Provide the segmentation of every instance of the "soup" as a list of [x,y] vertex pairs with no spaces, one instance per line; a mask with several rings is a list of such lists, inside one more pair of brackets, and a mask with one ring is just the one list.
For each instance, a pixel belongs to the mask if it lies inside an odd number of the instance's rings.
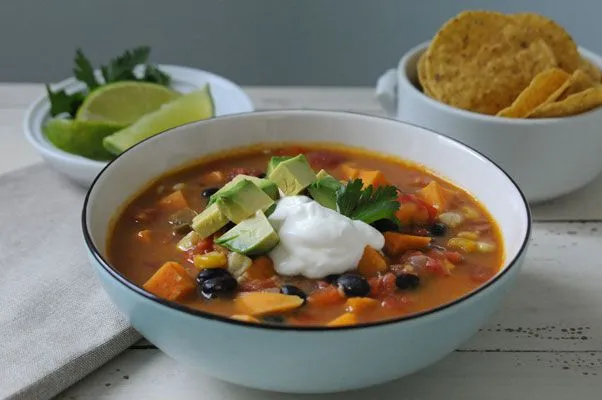
[[343,326],[394,319],[435,308],[455,300],[474,290],[498,273],[503,261],[503,245],[497,225],[486,211],[470,194],[417,165],[379,154],[341,146],[311,145],[263,146],[216,155],[193,166],[161,176],[127,204],[115,220],[108,244],[108,256],[112,265],[128,279],[156,296],[199,310],[247,322],[299,326]]

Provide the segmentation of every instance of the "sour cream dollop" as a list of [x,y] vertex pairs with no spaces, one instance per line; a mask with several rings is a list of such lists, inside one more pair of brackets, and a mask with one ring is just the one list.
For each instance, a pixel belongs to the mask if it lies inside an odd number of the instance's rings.
[[269,220],[280,237],[280,243],[268,254],[274,263],[274,267],[278,274],[287,276],[300,275],[310,278],[321,278],[331,274],[340,274],[356,268],[366,244],[380,251],[384,245],[384,238],[381,233],[369,225],[361,221],[353,220],[335,211],[321,205],[315,201],[305,196],[289,196],[280,199],[274,212],[269,216]]

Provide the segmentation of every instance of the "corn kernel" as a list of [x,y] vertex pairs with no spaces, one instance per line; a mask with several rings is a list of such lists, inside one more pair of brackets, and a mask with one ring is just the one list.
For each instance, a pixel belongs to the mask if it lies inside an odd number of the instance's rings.
[[472,253],[477,251],[478,247],[477,242],[469,239],[456,237],[449,240],[447,244],[450,248],[455,248],[467,253]]
[[461,208],[461,211],[463,214],[467,219],[471,219],[473,220],[479,218],[481,215],[479,211],[476,208],[469,206],[466,205]]
[[469,239],[473,240],[477,240],[479,239],[479,235],[477,232],[467,231],[462,231],[457,234],[457,237]]
[[225,267],[227,263],[227,259],[225,254],[215,251],[199,255],[195,255],[194,260],[194,264],[197,268],[201,269],[214,268],[221,268]]
[[448,226],[452,228],[459,226],[464,221],[464,217],[460,214],[456,212],[447,212],[439,215],[438,219],[443,223]]
[[493,252],[496,248],[495,244],[486,242],[478,242],[477,244],[477,248],[480,253],[486,253]]

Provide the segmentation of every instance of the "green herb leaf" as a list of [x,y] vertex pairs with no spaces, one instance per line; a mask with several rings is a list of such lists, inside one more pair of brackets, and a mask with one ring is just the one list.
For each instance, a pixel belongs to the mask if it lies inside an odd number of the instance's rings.
[[50,103],[50,114],[54,117],[65,113],[74,118],[77,111],[86,96],[83,92],[78,92],[71,94],[67,94],[63,89],[55,92],[50,89],[49,85],[45,85]]
[[82,50],[78,48],[76,51],[75,62],[75,66],[73,70],[75,78],[82,82],[86,84],[89,90],[89,92],[101,85],[97,80],[94,73],[94,69],[89,60],[85,56]]
[[141,46],[130,50],[126,50],[121,56],[111,59],[108,66],[101,66],[101,72],[104,67],[103,75],[106,83],[130,80],[139,80],[134,74],[133,69],[139,64],[145,64],[147,61],[150,54],[150,47],[146,46]]
[[170,76],[164,73],[157,68],[159,67],[149,64],[145,65],[145,71],[144,75],[142,79],[147,82],[154,83],[162,85],[167,86],[169,85],[171,80]]
[[399,225],[399,222],[395,215],[400,206],[397,200],[398,194],[398,189],[394,186],[382,186],[375,188],[371,185],[364,189],[362,179],[356,179],[338,189],[336,193],[337,208],[340,213],[352,219],[362,221],[369,224],[381,219],[388,219]]

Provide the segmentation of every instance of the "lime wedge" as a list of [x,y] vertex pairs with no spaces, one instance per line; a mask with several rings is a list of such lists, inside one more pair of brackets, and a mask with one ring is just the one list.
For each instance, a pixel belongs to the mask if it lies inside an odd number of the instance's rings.
[[87,96],[76,114],[76,119],[80,121],[89,121],[106,122],[120,125],[124,127],[133,123],[144,115],[155,111],[164,104],[177,98],[181,94],[164,86],[145,82],[124,81],[105,85],[93,91]]
[[115,157],[103,147],[103,139],[107,136],[117,131],[121,128],[119,125],[110,124],[102,122],[82,121],[63,119],[50,119],[43,127],[43,131],[48,140],[55,146],[61,150],[95,160],[109,160]]
[[106,149],[113,154],[117,155],[139,142],[165,130],[184,124],[196,121],[210,118],[214,116],[214,105],[209,86],[207,85],[203,88],[189,93],[182,96],[171,102],[166,104],[156,111],[146,115],[128,127],[106,137],[103,142]]

